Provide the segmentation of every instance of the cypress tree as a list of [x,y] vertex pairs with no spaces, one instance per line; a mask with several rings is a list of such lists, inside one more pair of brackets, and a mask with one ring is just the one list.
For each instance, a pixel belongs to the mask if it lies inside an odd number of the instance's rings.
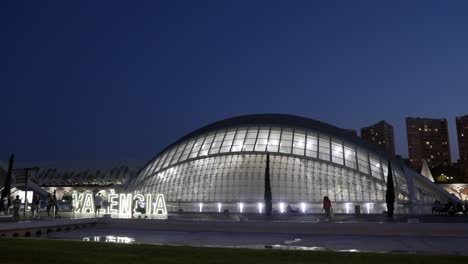
[[391,163],[389,160],[388,165],[387,183],[386,188],[387,186],[386,193],[387,215],[389,217],[393,217],[394,208],[395,196],[392,167],[391,168]]
[[265,191],[264,195],[265,207],[265,215],[267,216],[271,216],[272,210],[272,197],[270,181],[270,176],[269,161],[270,161],[269,157],[269,153],[267,153],[266,161],[265,178]]
[[11,189],[11,182],[12,174],[14,159],[14,154],[11,154],[9,161],[8,173],[5,179],[4,189],[2,190],[0,202],[1,202],[1,206],[3,206],[3,199],[4,197],[8,197],[8,208],[11,204],[11,202],[9,198]]

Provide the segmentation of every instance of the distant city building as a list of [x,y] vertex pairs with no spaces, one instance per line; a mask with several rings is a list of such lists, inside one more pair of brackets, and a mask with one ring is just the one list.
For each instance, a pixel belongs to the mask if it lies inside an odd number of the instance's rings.
[[456,119],[456,123],[458,140],[460,160],[459,164],[460,166],[460,179],[465,182],[468,182],[468,115],[464,115],[466,116],[457,117]]
[[451,158],[448,132],[447,119],[417,118],[407,117],[406,122],[408,145],[409,165],[419,172],[421,170],[423,159],[427,160],[429,167],[432,168],[443,166],[451,166]]
[[384,121],[381,121],[377,123],[368,127],[361,128],[361,137],[365,140],[369,142],[374,145],[381,147],[393,155],[395,155],[394,134],[392,126]]

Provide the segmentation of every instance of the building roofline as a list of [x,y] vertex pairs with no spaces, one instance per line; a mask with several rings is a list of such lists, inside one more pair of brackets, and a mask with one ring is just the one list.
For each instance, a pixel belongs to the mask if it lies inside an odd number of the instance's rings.
[[396,157],[375,146],[347,130],[316,120],[304,117],[294,115],[273,113],[264,113],[262,114],[253,114],[237,116],[216,121],[195,130],[183,136],[160,151],[143,166],[140,169],[139,173],[149,164],[161,154],[184,141],[202,134],[221,129],[226,129],[231,127],[248,126],[252,125],[259,126],[274,126],[298,128],[315,131],[321,133],[347,141],[387,159],[393,159]]

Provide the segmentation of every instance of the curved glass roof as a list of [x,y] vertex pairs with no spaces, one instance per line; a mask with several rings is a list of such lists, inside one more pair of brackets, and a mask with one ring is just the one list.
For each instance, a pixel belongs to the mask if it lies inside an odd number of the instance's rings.
[[318,121],[296,116],[276,114],[261,114],[236,117],[220,121],[201,128],[183,137],[165,149],[146,165],[139,175],[152,175],[160,171],[186,161],[214,155],[223,155],[231,153],[263,153],[268,152],[317,159],[354,169],[383,181],[387,171],[387,162],[389,155],[369,144],[350,132]]

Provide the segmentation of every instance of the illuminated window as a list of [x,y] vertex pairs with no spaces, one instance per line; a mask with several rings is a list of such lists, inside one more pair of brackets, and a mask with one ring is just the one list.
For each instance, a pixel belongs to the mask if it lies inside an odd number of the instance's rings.
[[236,133],[235,129],[229,129],[225,135],[223,142],[220,149],[220,153],[222,153],[229,152],[231,148],[235,134]]
[[257,140],[255,147],[255,151],[265,151],[268,143],[269,129],[270,128],[263,127],[259,129]]
[[214,139],[214,133],[210,133],[205,139],[199,153],[199,156],[204,156],[208,155],[208,152],[211,146]]
[[345,166],[355,169],[357,169],[356,158],[356,153],[354,147],[350,145],[345,144],[344,150],[345,149],[344,153],[345,161]]
[[343,144],[335,139],[333,139],[332,142],[332,162],[342,165],[344,165],[343,158]]
[[319,159],[330,161],[330,138],[324,135],[319,135]]
[[298,155],[304,155],[305,147],[305,131],[299,130],[295,130],[294,134],[293,149],[293,154]]
[[290,154],[292,150],[292,140],[293,136],[292,129],[284,128],[282,131],[280,147],[280,152]]
[[311,132],[307,132],[306,145],[306,156],[310,157],[317,158],[318,146],[318,139],[317,134]]
[[272,128],[270,132],[270,137],[269,135],[267,150],[270,152],[278,152],[279,142],[280,144],[281,129],[279,128]]
[[232,147],[231,151],[234,152],[241,151],[243,147],[245,136],[247,132],[247,129],[245,128],[240,128],[242,129],[238,129]]
[[382,179],[382,174],[380,161],[377,156],[371,155],[370,155],[369,159],[371,167],[371,172],[372,176],[373,176],[379,179]]

